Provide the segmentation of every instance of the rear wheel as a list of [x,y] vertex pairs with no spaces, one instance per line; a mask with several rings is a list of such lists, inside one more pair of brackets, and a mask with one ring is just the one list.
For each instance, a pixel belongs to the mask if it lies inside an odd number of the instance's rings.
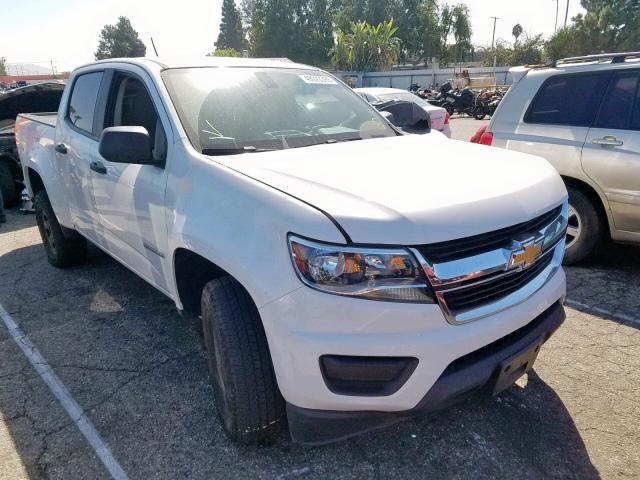
[[486,116],[487,113],[485,108],[481,105],[479,105],[474,108],[473,113],[473,117],[477,120],[483,120]]
[[35,194],[34,204],[36,219],[41,236],[47,255],[48,260],[51,265],[60,268],[64,268],[82,264],[86,260],[87,254],[87,243],[85,239],[73,230],[64,227],[60,225],[56,217],[45,190],[41,190]]
[[572,265],[584,259],[593,253],[602,237],[603,227],[603,222],[599,215],[596,207],[587,195],[580,190],[568,185],[567,189],[569,194],[569,213],[564,262],[567,265]]
[[210,281],[203,290],[201,306],[204,336],[208,357],[208,362],[218,413],[225,432],[234,441],[245,444],[270,443],[284,427],[286,419],[284,401],[278,389],[265,333],[256,307],[246,290],[237,282],[228,276]]

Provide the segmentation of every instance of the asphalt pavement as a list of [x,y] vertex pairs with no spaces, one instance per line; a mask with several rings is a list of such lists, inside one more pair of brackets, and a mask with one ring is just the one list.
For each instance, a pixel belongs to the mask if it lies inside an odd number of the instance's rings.
[[[256,479],[521,478],[640,478],[640,248],[606,244],[592,261],[568,270],[568,319],[544,347],[530,375],[497,397],[476,397],[456,407],[337,444],[321,447],[305,447],[291,443],[284,435],[275,445],[260,448],[238,447],[226,439],[217,421],[199,321],[178,316],[172,302],[106,255],[92,248],[87,265],[59,271],[47,263],[33,217],[8,211],[8,223],[0,227],[0,303],[19,330],[10,330],[0,321],[0,479],[47,478],[112,478],[103,461],[104,453],[77,425],[92,425],[96,436],[128,478]],[[43,375],[56,378],[81,411],[80,418],[71,418],[68,407],[43,379]],[[453,118],[453,133],[476,129],[482,122]],[[17,339],[30,347],[20,349],[15,341],[16,331],[25,336]],[[35,366],[28,360],[35,351],[41,355]]]

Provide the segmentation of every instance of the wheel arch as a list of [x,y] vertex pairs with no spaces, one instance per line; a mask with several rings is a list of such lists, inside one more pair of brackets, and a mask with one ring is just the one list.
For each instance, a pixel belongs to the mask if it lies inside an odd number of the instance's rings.
[[[183,310],[189,314],[194,315],[199,315],[201,307],[201,298],[202,292],[206,284],[213,279],[225,276],[232,278],[242,285],[242,283],[237,278],[207,258],[189,249],[182,247],[178,247],[173,254],[173,268],[177,297]],[[248,291],[244,285],[242,286]],[[252,299],[255,305],[255,300]]]
[[598,214],[607,226],[605,233],[611,239],[611,233],[614,227],[611,223],[611,217],[609,214],[605,201],[598,191],[591,185],[581,180],[568,176],[562,175],[562,179],[567,187],[572,187],[578,189],[588,197],[596,207]]
[[27,168],[28,179],[26,179],[29,183],[31,194],[35,196],[36,193],[41,190],[46,190],[44,183],[40,175],[37,171],[32,168]]

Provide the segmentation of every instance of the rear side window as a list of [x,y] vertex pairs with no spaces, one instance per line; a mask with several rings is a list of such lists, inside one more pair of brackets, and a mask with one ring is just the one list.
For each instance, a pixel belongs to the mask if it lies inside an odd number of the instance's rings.
[[94,113],[99,89],[103,74],[103,72],[94,72],[78,76],[74,83],[67,114],[69,121],[76,127],[92,135],[93,127]]
[[616,73],[604,98],[602,106],[595,125],[598,128],[625,129],[629,129],[631,118],[635,103],[637,108],[637,93],[640,76],[639,72],[622,72]]
[[531,123],[581,126],[590,127],[601,102],[602,93],[606,87],[609,76],[608,72],[601,73],[570,75],[558,75],[550,78],[542,85],[525,116],[525,123]]

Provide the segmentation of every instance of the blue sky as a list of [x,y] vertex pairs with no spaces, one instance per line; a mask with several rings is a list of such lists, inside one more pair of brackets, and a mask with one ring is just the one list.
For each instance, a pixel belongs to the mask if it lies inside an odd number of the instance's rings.
[[[115,23],[120,15],[127,16],[147,46],[147,55],[153,56],[149,37],[153,37],[161,56],[202,55],[212,50],[217,37],[222,0],[0,0],[0,7],[2,26],[0,30],[0,56],[6,57],[8,63],[35,62],[47,67],[51,59],[58,70],[65,70],[93,60],[93,54],[97,47],[99,32],[105,24]],[[515,23],[521,23],[527,32],[549,35],[553,33],[555,17],[555,0],[460,0],[470,7],[475,44],[490,45],[493,25],[492,16],[499,16],[495,37],[512,41],[511,30]],[[581,11],[578,0],[570,0],[570,17]],[[558,0],[560,4],[560,24],[564,19],[565,0]]]

